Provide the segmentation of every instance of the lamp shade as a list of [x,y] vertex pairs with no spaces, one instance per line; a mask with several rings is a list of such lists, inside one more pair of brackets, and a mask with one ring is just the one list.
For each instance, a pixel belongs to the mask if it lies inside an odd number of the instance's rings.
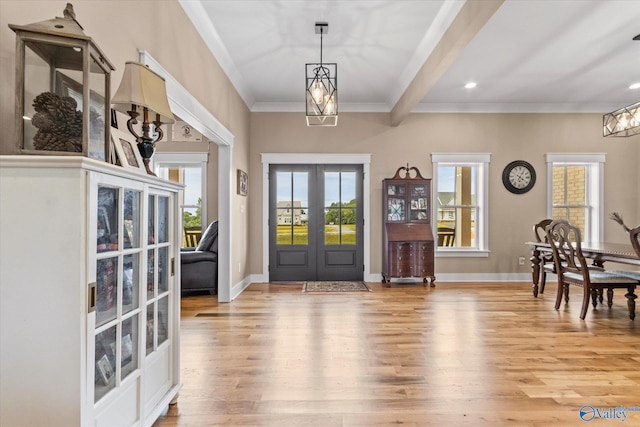
[[174,123],[175,119],[170,109],[167,97],[165,81],[161,76],[142,64],[134,62],[126,62],[123,77],[119,87],[112,100],[115,110],[122,112],[126,114],[131,109],[131,105],[134,105],[145,108],[152,114],[159,114],[161,123]]

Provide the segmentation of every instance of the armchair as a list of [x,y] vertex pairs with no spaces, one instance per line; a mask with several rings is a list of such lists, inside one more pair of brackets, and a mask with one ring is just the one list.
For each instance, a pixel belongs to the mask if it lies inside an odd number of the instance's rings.
[[217,260],[218,250],[218,221],[213,221],[204,232],[195,250],[181,250],[181,291],[200,291],[204,290],[209,291],[211,295],[217,295],[218,273],[218,264]]

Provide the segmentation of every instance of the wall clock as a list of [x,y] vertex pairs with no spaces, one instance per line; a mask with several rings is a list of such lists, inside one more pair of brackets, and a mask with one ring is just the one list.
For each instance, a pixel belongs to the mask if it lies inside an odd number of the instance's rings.
[[508,164],[503,171],[502,176],[503,184],[507,190],[515,194],[522,194],[527,192],[533,188],[536,180],[536,175],[535,170],[532,165],[525,161],[517,160]]

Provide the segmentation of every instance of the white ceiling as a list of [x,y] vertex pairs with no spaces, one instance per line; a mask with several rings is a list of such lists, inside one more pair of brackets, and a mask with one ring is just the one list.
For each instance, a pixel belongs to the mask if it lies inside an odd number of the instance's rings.
[[[323,39],[323,61],[338,63],[339,111],[391,111],[463,6],[465,0],[180,0],[184,9],[250,109],[254,111],[304,111],[305,63],[320,62],[320,36],[315,33],[315,21],[329,22],[329,30]],[[413,111],[526,112],[607,112],[640,101],[640,89],[630,90],[631,83],[640,83],[640,41],[631,40],[640,33],[640,0],[506,0],[464,49],[460,50],[449,68],[429,89]],[[477,88],[469,90],[463,87],[467,81],[477,81]]]

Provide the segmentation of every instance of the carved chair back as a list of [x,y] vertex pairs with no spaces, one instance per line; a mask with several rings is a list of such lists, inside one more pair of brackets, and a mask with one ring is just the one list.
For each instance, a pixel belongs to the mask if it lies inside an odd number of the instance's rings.
[[581,249],[581,234],[579,228],[575,227],[565,220],[553,220],[547,228],[547,237],[552,248],[556,270],[562,276],[568,272],[574,273],[582,275],[585,283],[589,283],[589,267]]
[[639,258],[640,256],[640,225],[639,225],[635,228],[630,230],[629,233],[632,246]]
[[537,242],[548,242],[548,238],[546,234],[546,227],[550,225],[553,220],[548,218],[542,220],[533,226],[534,235]]

